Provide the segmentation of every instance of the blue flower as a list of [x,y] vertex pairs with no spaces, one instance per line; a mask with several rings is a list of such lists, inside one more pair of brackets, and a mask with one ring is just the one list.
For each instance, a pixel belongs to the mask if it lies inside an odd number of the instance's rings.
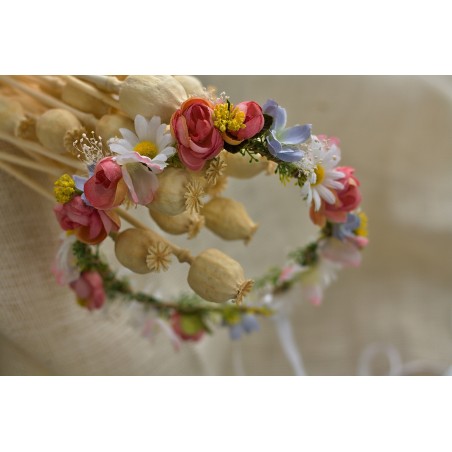
[[340,240],[343,241],[348,237],[355,237],[354,231],[359,228],[361,221],[358,215],[350,213],[347,214],[347,219],[345,223],[334,223],[333,226],[332,236]]
[[259,325],[255,316],[250,314],[245,314],[242,318],[240,323],[235,324],[229,326],[229,334],[231,340],[237,340],[241,338],[242,334],[246,333],[250,333],[254,331],[259,331]]
[[263,107],[263,113],[273,117],[273,122],[269,130],[269,134],[267,140],[270,153],[281,160],[287,162],[294,162],[299,161],[303,157],[304,153],[299,147],[299,145],[310,139],[312,124],[298,125],[289,128],[285,128],[287,120],[286,110],[279,106],[274,100],[268,100]]

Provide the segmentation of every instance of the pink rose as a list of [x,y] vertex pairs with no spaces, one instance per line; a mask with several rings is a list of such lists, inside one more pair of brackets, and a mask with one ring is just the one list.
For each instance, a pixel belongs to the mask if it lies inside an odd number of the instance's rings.
[[264,125],[264,118],[261,107],[255,101],[248,101],[237,104],[235,107],[245,114],[245,118],[243,123],[246,127],[235,131],[228,130],[222,134],[224,140],[231,145],[236,145],[241,143],[241,142],[254,136],[261,131]]
[[113,208],[119,206],[123,201],[127,193],[127,187],[123,179],[121,167],[116,163],[112,157],[107,157],[99,161],[96,165],[94,175],[88,179],[84,186],[84,191],[86,198],[93,207],[104,210]]
[[171,122],[171,131],[178,143],[178,152],[181,160],[188,169],[195,171],[201,170],[204,167],[205,161],[216,157],[223,148],[224,143],[220,133],[214,126],[213,121],[213,105],[207,100],[200,98],[190,98],[182,104],[180,108],[172,115]]
[[78,240],[88,244],[97,244],[103,241],[111,231],[118,231],[120,224],[119,216],[114,211],[99,211],[92,207],[85,204],[80,195],[76,196],[70,201],[64,204],[58,204],[54,208],[54,212],[60,225],[63,230],[73,230]]
[[170,323],[173,330],[179,338],[185,341],[199,341],[202,337],[204,335],[204,331],[201,325],[197,326],[200,328],[196,331],[192,331],[188,332],[184,327],[184,318],[177,311],[171,315]]
[[83,306],[90,310],[99,309],[103,306],[106,298],[102,279],[99,273],[92,271],[83,272],[77,280],[70,283],[70,287],[75,291],[79,303]]

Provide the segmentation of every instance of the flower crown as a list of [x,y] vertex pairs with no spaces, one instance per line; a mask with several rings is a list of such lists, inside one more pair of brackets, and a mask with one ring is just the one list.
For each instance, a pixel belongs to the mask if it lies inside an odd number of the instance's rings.
[[[303,296],[316,306],[321,303],[324,290],[342,266],[359,266],[362,250],[367,244],[367,217],[361,210],[360,184],[351,166],[340,166],[341,154],[338,138],[312,134],[311,124],[288,126],[286,110],[272,99],[261,105],[251,100],[233,104],[223,92],[219,97],[212,89],[206,91],[194,77],[130,76],[124,79],[97,76],[16,78],[1,76],[0,81],[9,87],[33,97],[48,109],[38,116],[22,112],[25,105],[4,95],[0,100],[9,127],[2,126],[0,138],[24,150],[28,158],[0,152],[0,167],[48,198],[48,191],[19,172],[14,166],[26,166],[55,174],[63,165],[67,170],[54,182],[55,214],[64,234],[52,269],[59,284],[69,284],[81,306],[90,310],[101,309],[109,299],[133,300],[146,307],[151,316],[177,344],[180,340],[197,341],[216,324],[228,327],[233,340],[258,328],[257,317],[273,314],[268,299],[300,283]],[[310,218],[320,231],[317,239],[289,254],[287,262],[254,281],[246,278],[241,264],[217,249],[207,249],[196,256],[166,239],[157,231],[137,220],[129,211],[132,206],[144,206],[161,231],[194,239],[204,225],[223,240],[251,240],[257,227],[240,202],[221,196],[228,178],[251,178],[261,173],[275,174],[283,184],[293,183],[308,206]],[[115,254],[119,263],[133,272],[143,274],[168,270],[173,257],[189,266],[187,281],[193,292],[174,300],[164,300],[155,295],[134,291],[129,282],[115,274],[99,251],[99,245],[109,237],[115,242]],[[122,228],[121,219],[133,227]],[[60,154],[65,148],[70,154]]]

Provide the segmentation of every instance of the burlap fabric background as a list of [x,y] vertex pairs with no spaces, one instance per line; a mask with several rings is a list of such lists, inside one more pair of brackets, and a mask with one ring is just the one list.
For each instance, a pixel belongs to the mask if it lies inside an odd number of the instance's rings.
[[[323,307],[315,308],[301,301],[296,289],[290,297],[296,303],[292,317],[297,342],[302,352],[307,371],[311,375],[354,375],[362,349],[374,343],[391,344],[398,349],[404,361],[423,360],[446,368],[452,361],[451,313],[452,191],[452,79],[445,77],[421,79],[416,77],[202,77],[202,81],[226,91],[233,100],[253,99],[262,103],[270,96],[286,107],[290,123],[313,122],[315,132],[341,137],[344,163],[355,167],[362,181],[363,205],[370,218],[370,246],[365,252],[362,268],[342,271],[338,281],[328,290]],[[235,374],[233,348],[224,330],[194,346],[187,346],[176,354],[163,334],[152,342],[140,336],[127,322],[128,313],[113,306],[107,313],[89,313],[76,306],[71,291],[56,285],[49,270],[60,232],[48,202],[0,171],[0,373],[4,375],[113,375],[144,374],[176,375]],[[207,231],[202,232],[196,242],[187,244],[194,252],[210,246],[217,246],[242,262],[248,275],[259,275],[271,265],[282,263],[287,251],[307,241],[316,231],[309,223],[306,209],[295,187],[281,187],[276,179],[262,176],[250,181],[232,181],[226,193],[244,202],[251,215],[262,226],[250,245],[222,242]],[[251,375],[291,374],[291,369],[281,350],[272,320],[264,321],[260,332],[244,339],[241,344],[245,371]],[[166,275],[136,276],[133,283],[170,295],[187,288],[184,278],[187,268],[176,263]],[[386,363],[377,361],[373,372],[381,375],[386,369]],[[142,220],[153,223],[143,211]],[[178,238],[177,243],[187,245],[185,238]],[[111,243],[104,252],[111,255]]]

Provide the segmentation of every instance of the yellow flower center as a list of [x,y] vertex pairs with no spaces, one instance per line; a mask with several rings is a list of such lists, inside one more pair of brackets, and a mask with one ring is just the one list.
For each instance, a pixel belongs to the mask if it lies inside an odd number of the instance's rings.
[[368,219],[367,215],[363,212],[360,212],[358,215],[360,219],[360,225],[354,232],[356,235],[364,237],[368,237]]
[[245,113],[240,110],[232,104],[228,102],[229,103],[225,103],[219,104],[214,107],[214,111],[213,116],[214,126],[218,129],[223,133],[227,130],[235,132],[245,128],[247,126],[244,124],[245,118]]
[[57,202],[64,204],[71,200],[75,192],[75,183],[71,176],[67,174],[65,174],[55,181],[54,186],[54,194]]
[[137,144],[134,148],[135,151],[144,156],[151,158],[151,159],[155,157],[158,153],[158,149],[155,143],[154,143],[150,141],[142,141]]
[[311,185],[315,186],[321,184],[325,178],[325,169],[319,164],[318,163],[314,171],[316,175],[316,182],[313,184]]

